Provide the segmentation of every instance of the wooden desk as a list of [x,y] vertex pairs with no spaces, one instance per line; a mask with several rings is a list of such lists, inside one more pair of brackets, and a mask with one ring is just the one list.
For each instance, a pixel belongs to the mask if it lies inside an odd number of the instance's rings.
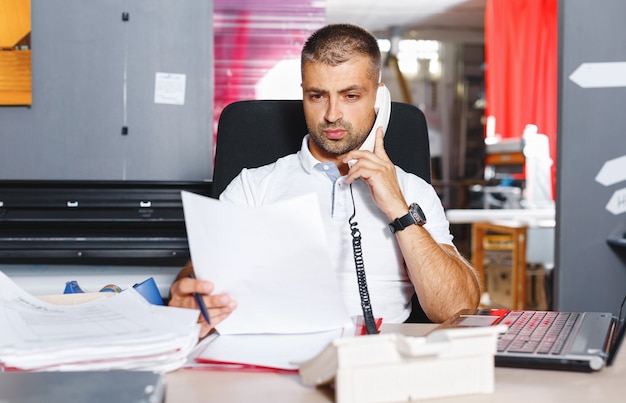
[[[495,368],[495,392],[491,394],[470,395],[435,399],[422,401],[443,402],[502,402],[513,403],[617,401],[622,400],[624,391],[623,383],[626,378],[626,348],[622,347],[614,365],[595,373],[585,373],[527,369]],[[334,392],[329,388],[314,388],[302,385],[298,374],[255,373],[193,370],[180,370],[168,374],[167,402],[193,402],[204,401],[227,402],[298,402],[305,403],[334,402]],[[411,325],[383,325],[383,332],[398,332],[418,336],[423,335],[435,325],[419,324]]]

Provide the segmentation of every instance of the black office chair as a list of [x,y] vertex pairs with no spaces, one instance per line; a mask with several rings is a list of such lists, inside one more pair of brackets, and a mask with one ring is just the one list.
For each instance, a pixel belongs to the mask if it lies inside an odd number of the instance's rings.
[[[243,168],[253,168],[271,163],[281,157],[299,151],[302,139],[308,131],[305,123],[302,100],[253,100],[235,102],[226,106],[219,117],[213,178],[211,194],[217,198],[231,181]],[[425,116],[420,109],[408,104],[392,102],[391,115],[385,138],[385,148],[391,160],[406,171],[417,175],[431,183],[431,171],[428,132]],[[429,322],[414,295],[412,313],[407,322]]]

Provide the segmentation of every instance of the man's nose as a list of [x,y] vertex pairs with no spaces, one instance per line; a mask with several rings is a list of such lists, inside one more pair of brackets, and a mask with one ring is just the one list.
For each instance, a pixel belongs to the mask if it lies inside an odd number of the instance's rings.
[[325,115],[324,117],[327,122],[333,123],[341,119],[342,118],[342,114],[341,109],[340,109],[338,100],[329,99]]

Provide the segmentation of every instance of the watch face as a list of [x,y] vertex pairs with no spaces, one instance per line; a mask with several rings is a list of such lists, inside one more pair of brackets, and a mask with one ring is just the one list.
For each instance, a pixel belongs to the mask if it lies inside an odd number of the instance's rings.
[[420,206],[416,203],[412,203],[409,208],[409,211],[415,220],[418,225],[422,225],[426,223],[426,218]]

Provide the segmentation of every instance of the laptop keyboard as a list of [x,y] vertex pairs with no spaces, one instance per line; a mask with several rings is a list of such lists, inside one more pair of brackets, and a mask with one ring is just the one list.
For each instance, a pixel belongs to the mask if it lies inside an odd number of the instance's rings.
[[580,314],[578,313],[543,311],[511,311],[504,319],[502,323],[509,326],[508,330],[499,337],[498,342],[497,351],[502,352],[548,354],[560,354],[567,338]]

